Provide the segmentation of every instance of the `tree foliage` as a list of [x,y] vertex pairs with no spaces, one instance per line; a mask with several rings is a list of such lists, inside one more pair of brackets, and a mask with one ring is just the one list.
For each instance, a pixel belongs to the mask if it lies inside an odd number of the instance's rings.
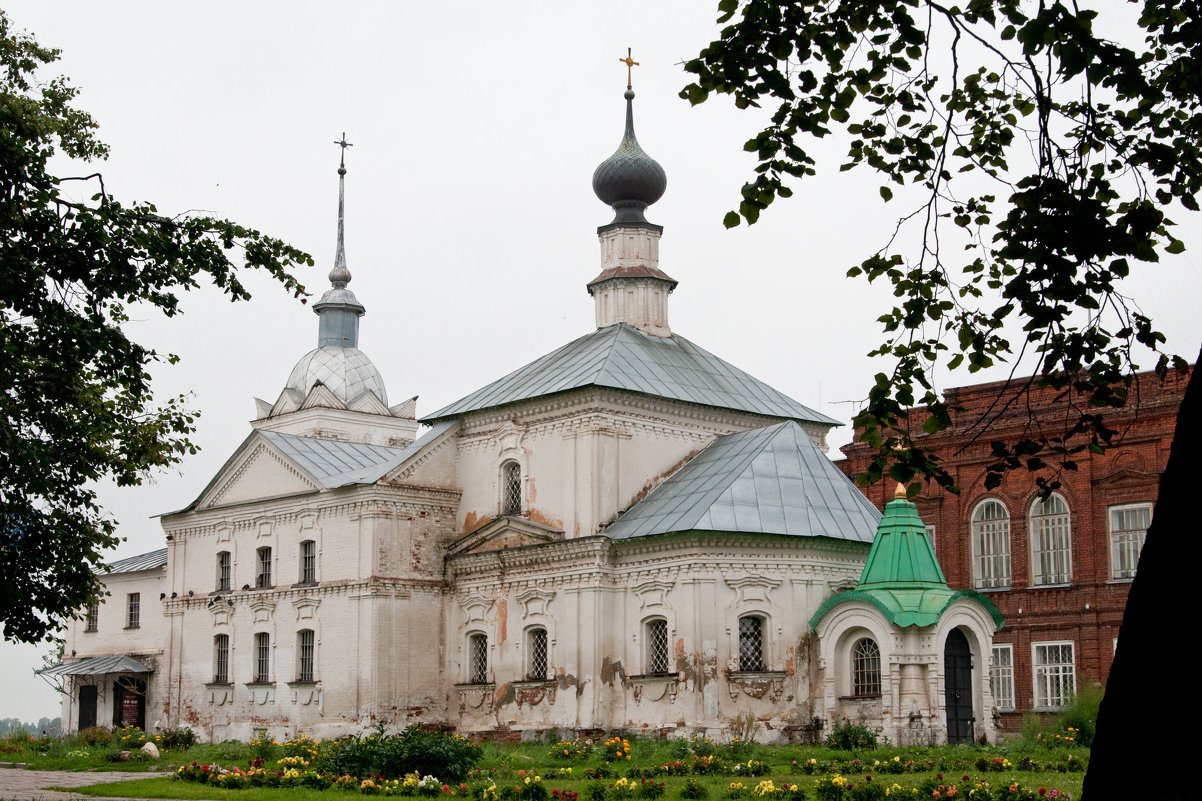
[[0,293],[0,619],[5,639],[36,642],[97,596],[101,553],[118,542],[114,523],[97,504],[95,485],[108,478],[120,485],[138,485],[151,469],[171,465],[195,449],[189,440],[195,417],[178,397],[159,402],[153,396],[148,368],[155,362],[176,360],[131,340],[122,329],[132,310],[156,309],[168,318],[179,313],[179,293],[197,287],[204,276],[235,301],[248,298],[233,259],[266,271],[298,297],[304,291],[288,270],[295,264],[313,264],[305,253],[233,222],[202,216],[167,217],[145,202],[123,204],[107,192],[100,173],[59,177],[50,172],[50,158],[60,152],[78,164],[105,158],[108,149],[97,139],[94,119],[72,105],[77,92],[63,77],[40,81],[39,70],[57,61],[59,51],[41,46],[0,12]]
[[[1202,178],[1202,26],[1195,5],[1157,0],[1107,10],[1137,16],[1144,47],[1117,43],[1098,33],[1098,12],[1058,1],[971,0],[962,6],[922,0],[721,0],[719,23],[731,22],[685,69],[696,77],[680,94],[695,105],[715,94],[731,95],[737,108],[766,106],[769,121],[745,146],[759,162],[726,226],[755,222],[763,210],[817,170],[812,141],[834,135],[850,143],[841,169],[867,168],[881,175],[880,198],[904,204],[895,235],[848,273],[891,282],[897,305],[881,317],[885,338],[872,355],[892,357],[893,370],[878,374],[855,423],[877,454],[863,482],[889,475],[902,483],[924,476],[956,491],[937,456],[921,448],[921,436],[950,426],[952,412],[938,395],[932,376],[936,364],[978,370],[1031,355],[1037,363],[1031,380],[1063,391],[1072,411],[1058,430],[1031,429],[1018,442],[994,442],[986,487],[1014,467],[1074,469],[1073,455],[1085,448],[1101,451],[1116,433],[1106,426],[1104,411],[1132,401],[1136,354],[1141,347],[1155,352],[1157,372],[1187,368],[1186,362],[1161,350],[1166,339],[1120,288],[1135,263],[1151,263],[1184,247],[1174,235],[1169,210],[1197,210]],[[1006,408],[999,403],[976,425],[980,436]],[[1046,491],[1059,483],[1045,474],[1037,479]],[[906,411],[919,403],[928,413],[917,417]]]

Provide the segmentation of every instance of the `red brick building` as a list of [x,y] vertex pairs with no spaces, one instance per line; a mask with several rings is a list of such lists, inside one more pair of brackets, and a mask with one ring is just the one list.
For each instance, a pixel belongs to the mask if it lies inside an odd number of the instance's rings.
[[[1106,682],[1129,588],[1171,444],[1177,414],[1188,376],[1171,375],[1163,384],[1151,373],[1140,375],[1137,401],[1107,417],[1107,424],[1120,432],[1121,441],[1102,455],[1079,454],[1078,469],[1057,475],[1062,485],[1050,499],[1039,499],[1034,472],[1012,471],[996,491],[984,487],[990,440],[1014,441],[1032,424],[1050,433],[1063,426],[1066,405],[1053,391],[1035,388],[1026,394],[1001,382],[951,389],[945,395],[950,406],[961,406],[951,429],[923,438],[940,455],[960,490],[959,496],[928,484],[914,500],[933,540],[938,558],[951,588],[973,588],[988,594],[1004,616],[1005,626],[995,635],[990,677],[1001,725],[1009,732],[1017,732],[1023,712],[1055,710],[1080,687]],[[863,471],[872,453],[854,442],[842,449],[847,458],[837,464],[851,477]],[[1002,394],[1015,399],[975,442],[972,427]],[[894,483],[886,480],[863,490],[880,509],[892,498]]]

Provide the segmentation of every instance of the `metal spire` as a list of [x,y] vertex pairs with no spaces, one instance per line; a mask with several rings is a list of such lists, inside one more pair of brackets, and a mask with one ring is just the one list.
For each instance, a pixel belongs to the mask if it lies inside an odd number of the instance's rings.
[[338,170],[339,180],[339,194],[337,240],[336,253],[334,266],[329,275],[329,279],[335,288],[342,289],[351,281],[351,274],[346,265],[344,245],[344,181],[346,172],[345,163],[345,150],[353,145],[346,140],[344,131],[340,140],[335,140],[335,144],[339,145],[341,149],[340,165]]
[[632,90],[632,74],[631,76],[632,67],[641,64],[638,62],[633,60],[631,48],[628,47],[628,54],[626,58],[619,58],[620,63],[624,63],[628,69],[628,76],[627,89]]

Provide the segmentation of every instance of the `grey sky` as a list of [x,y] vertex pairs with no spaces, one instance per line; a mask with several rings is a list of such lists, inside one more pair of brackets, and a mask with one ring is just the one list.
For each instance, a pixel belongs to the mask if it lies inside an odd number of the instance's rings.
[[[418,414],[428,413],[593,328],[593,308],[584,285],[599,269],[595,228],[612,217],[591,191],[591,173],[621,139],[626,47],[634,48],[635,124],[641,144],[668,172],[668,191],[646,214],[665,228],[660,267],[681,283],[671,302],[671,328],[810,407],[847,422],[882,364],[864,356],[880,337],[875,321],[891,297],[886,288],[844,278],[845,270],[885,241],[907,197],[883,205],[872,178],[828,170],[776,205],[754,227],[725,231],[720,223],[754,164],[741,145],[755,130],[755,117],[720,98],[693,110],[676,95],[687,81],[679,65],[716,36],[714,2],[503,3],[473,2],[331,4],[310,2],[100,3],[11,0],[4,4],[13,22],[64,53],[57,70],[82,90],[78,103],[93,113],[113,154],[102,167],[107,189],[122,200],[150,200],[168,215],[196,208],[246,223],[310,251],[318,263],[301,278],[319,296],[333,261],[339,134],[347,132],[347,258],[356,295],[367,306],[359,344],[382,372],[392,404],[419,393]],[[201,416],[195,441],[203,452],[139,489],[102,488],[101,497],[127,539],[114,558],[162,547],[161,530],[151,516],[189,504],[248,432],[255,395],[273,402],[296,360],[316,343],[316,317],[262,278],[250,278],[254,301],[231,305],[210,288],[191,293],[181,318],[166,322],[149,314],[133,326],[133,336],[183,361],[155,371],[162,396],[190,392]],[[1202,337],[1195,301],[1202,293],[1198,256],[1193,251],[1136,275],[1127,289],[1163,327],[1172,346],[1192,358]],[[57,697],[30,673],[40,660],[31,648],[0,644],[5,687],[0,717],[56,716]],[[1182,216],[1181,238],[1198,248],[1198,219]],[[942,377],[948,387],[1001,375]],[[832,457],[851,434],[846,427],[833,436]],[[833,141],[824,151],[838,156],[845,145]]]

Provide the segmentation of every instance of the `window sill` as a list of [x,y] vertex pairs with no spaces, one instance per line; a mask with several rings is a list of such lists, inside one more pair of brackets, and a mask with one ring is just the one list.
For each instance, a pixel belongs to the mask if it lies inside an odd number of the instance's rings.
[[302,588],[317,587],[320,583],[317,581],[301,581],[303,582],[298,582],[291,585],[292,588]]
[[133,630],[137,630],[141,628],[140,625],[136,625],[132,626],[125,626],[122,630],[128,631]]
[[226,689],[234,686],[232,682],[228,681],[221,682],[217,681],[205,683],[206,689]]
[[1009,592],[1013,588],[1009,586],[1004,587],[974,587],[973,589],[981,593],[1002,592]]
[[263,585],[259,586],[255,586],[251,588],[254,591],[258,591],[271,590],[275,589],[275,585]]
[[275,687],[275,681],[257,680],[256,681],[248,682],[244,685],[248,688],[264,688]]
[[320,684],[320,681],[315,679],[305,680],[298,679],[286,683],[288,687],[293,688],[312,687]]
[[1117,585],[1130,584],[1134,581],[1134,576],[1129,578],[1115,578],[1111,579],[1106,582],[1109,585]]
[[1070,582],[1041,584],[1033,584],[1028,588],[1034,590],[1051,589],[1061,589],[1070,588],[1072,585],[1071,580]]
[[757,670],[727,670],[727,677],[732,680],[759,680],[782,679],[787,675],[785,671]]
[[91,634],[98,633],[98,629],[85,629],[83,633],[87,634]]
[[662,672],[660,673],[648,673],[631,675],[626,678],[630,681],[644,682],[663,681],[668,681],[679,680],[680,676],[679,672]]
[[854,695],[840,696],[838,700],[848,702],[878,702],[882,699],[882,694],[874,694],[870,695]]
[[210,597],[230,594],[233,592],[232,588],[219,588],[209,593]]

